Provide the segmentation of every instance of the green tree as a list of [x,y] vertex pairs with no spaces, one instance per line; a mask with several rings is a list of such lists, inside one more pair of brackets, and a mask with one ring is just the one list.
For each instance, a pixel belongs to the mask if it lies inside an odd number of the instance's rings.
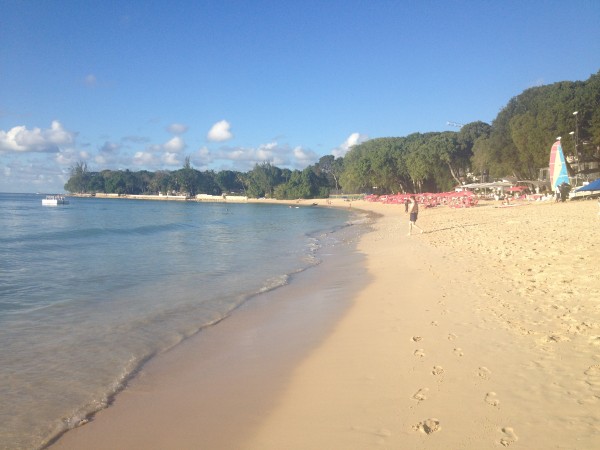
[[168,194],[170,187],[173,183],[173,175],[168,171],[156,171],[153,175],[149,182],[148,187],[148,191],[153,194],[161,193],[164,195]]
[[429,154],[425,150],[426,147],[424,145],[419,148],[424,151],[412,151],[406,158],[406,166],[413,185],[416,192],[422,192],[424,183],[431,174],[430,169],[430,165]]
[[107,193],[113,193],[121,195],[126,193],[126,185],[125,176],[123,171],[107,171],[109,170],[101,172],[104,178],[104,182],[105,188]]
[[90,181],[90,175],[87,167],[87,163],[83,161],[80,161],[71,166],[70,171],[71,176],[67,182],[64,187],[66,191],[74,193],[76,192],[83,193],[88,191],[88,185]]
[[475,141],[473,148],[473,155],[471,159],[471,168],[478,177],[480,182],[489,182],[489,173],[492,161],[492,152],[490,146],[490,141],[489,137],[481,137]]
[[259,198],[262,197],[273,197],[275,187],[282,182],[281,170],[273,165],[269,162],[264,162],[260,164],[256,164],[254,168],[248,174],[247,183],[248,181],[247,189],[248,195]]
[[97,172],[92,172],[94,173],[90,173],[90,180],[88,184],[86,192],[92,193],[105,192],[104,178],[101,174]]
[[334,188],[337,192],[340,189],[339,180],[344,168],[343,163],[343,158],[338,156],[337,160],[334,155],[325,155],[319,159],[319,161],[316,166],[318,171],[326,175],[328,182],[328,186]]
[[340,178],[340,182],[346,192],[359,192],[370,191],[374,183],[374,174],[371,166],[371,162],[366,147],[362,144],[354,147],[345,154],[344,161],[344,170]]
[[223,192],[216,180],[216,175],[214,171],[198,172],[199,176],[198,181],[198,192],[207,194],[212,195],[219,195]]
[[228,170],[223,170],[215,173],[215,181],[219,187],[222,192],[242,192],[245,188],[241,180],[240,172]]
[[318,175],[315,170],[315,166],[310,166],[301,171],[297,170],[290,173],[290,177],[287,181],[276,186],[274,193],[275,198],[280,199],[294,199],[301,198],[305,199],[318,197],[325,198],[329,196],[329,190],[326,177]]

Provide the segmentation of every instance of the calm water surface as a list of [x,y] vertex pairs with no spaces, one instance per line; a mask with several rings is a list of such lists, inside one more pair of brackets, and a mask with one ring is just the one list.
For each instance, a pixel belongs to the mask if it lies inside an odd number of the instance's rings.
[[240,304],[259,293],[287,285],[292,274],[319,264],[321,255],[364,229],[364,218],[346,211],[320,207],[291,208],[279,205],[144,201],[115,199],[71,198],[69,206],[41,207],[41,196],[30,194],[0,194],[0,401],[0,449],[38,448],[54,436],[76,425],[90,413],[101,409],[147,359],[225,317]]

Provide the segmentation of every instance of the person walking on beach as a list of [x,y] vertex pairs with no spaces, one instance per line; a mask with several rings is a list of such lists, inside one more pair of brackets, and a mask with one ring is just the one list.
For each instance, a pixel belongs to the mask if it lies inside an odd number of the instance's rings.
[[423,229],[422,229],[416,225],[416,223],[418,215],[418,204],[416,200],[414,195],[413,194],[410,198],[409,211],[410,216],[409,221],[409,229],[408,236],[411,236],[412,232],[412,228],[414,227],[420,230],[421,233],[423,233]]

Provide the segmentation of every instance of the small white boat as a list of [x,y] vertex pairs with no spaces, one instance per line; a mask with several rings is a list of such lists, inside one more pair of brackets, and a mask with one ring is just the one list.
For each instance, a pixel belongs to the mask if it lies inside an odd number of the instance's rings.
[[69,201],[62,195],[47,195],[46,198],[42,199],[42,205],[45,206],[56,206],[60,205],[69,204]]

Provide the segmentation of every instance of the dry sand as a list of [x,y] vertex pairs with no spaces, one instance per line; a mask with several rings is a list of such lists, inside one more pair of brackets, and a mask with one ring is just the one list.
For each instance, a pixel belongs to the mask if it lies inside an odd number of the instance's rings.
[[[311,351],[279,356],[288,368],[284,370],[267,365],[261,375],[231,368],[249,380],[244,393],[236,392],[224,399],[217,389],[212,395],[203,384],[211,369],[203,365],[191,370],[179,367],[176,353],[166,356],[173,358],[172,379],[178,390],[143,381],[114,406],[99,414],[94,422],[64,435],[55,448],[302,449],[479,449],[507,447],[529,449],[600,449],[600,285],[596,263],[600,253],[600,218],[596,201],[538,204],[499,209],[490,204],[467,209],[438,208],[421,210],[418,223],[427,232],[407,237],[407,217],[402,206],[355,201],[351,206],[381,213],[372,232],[362,237],[358,248],[365,256],[370,281],[355,293],[353,305],[337,322],[329,324],[327,332],[319,331],[309,344]],[[208,438],[198,431],[206,418],[199,411],[212,400],[222,404],[222,410],[212,416],[213,435]],[[294,340],[302,331],[277,326],[277,340]],[[220,387],[239,383],[216,362],[216,377],[223,379]],[[215,328],[257,330],[229,319]],[[278,348],[271,335],[271,342],[259,344]],[[264,393],[266,382],[274,388]],[[350,207],[349,203],[339,203],[335,206]]]

